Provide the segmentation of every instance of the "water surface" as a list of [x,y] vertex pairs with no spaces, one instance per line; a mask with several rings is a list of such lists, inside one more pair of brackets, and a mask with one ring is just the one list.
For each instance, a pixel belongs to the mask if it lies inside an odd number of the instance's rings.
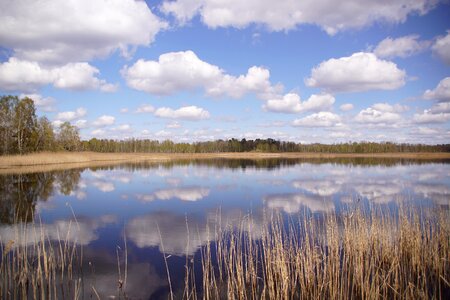
[[[275,210],[293,216],[306,214],[321,217],[334,212],[342,214],[358,205],[366,207],[386,207],[393,210],[404,204],[410,204],[415,206],[448,209],[450,204],[450,165],[447,160],[425,163],[419,161],[363,158],[362,159],[308,160],[271,159],[267,160],[226,160],[222,159],[133,164],[94,168],[75,169],[42,173],[0,175],[0,222],[0,236],[3,243],[15,237],[16,222],[33,222],[41,225],[51,240],[65,239],[83,246],[83,259],[86,265],[84,273],[85,286],[95,283],[98,293],[103,297],[112,295],[117,287],[118,271],[117,255],[122,258],[127,248],[128,267],[127,295],[133,298],[166,298],[168,290],[167,277],[162,253],[164,248],[171,273],[174,289],[182,289],[183,285],[185,256],[190,257],[199,262],[199,249],[214,238],[214,230],[220,227],[234,228],[244,218],[251,215],[256,231],[265,215]],[[86,296],[92,292],[86,287]],[[22,243],[33,243],[24,239]]]

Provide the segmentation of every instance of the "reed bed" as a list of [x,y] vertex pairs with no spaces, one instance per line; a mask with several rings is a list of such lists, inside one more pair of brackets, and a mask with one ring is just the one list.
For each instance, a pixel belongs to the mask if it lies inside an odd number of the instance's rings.
[[15,238],[8,241],[1,241],[0,248],[1,257],[0,270],[0,299],[79,299],[81,295],[82,278],[80,272],[82,260],[82,248],[69,239],[70,235],[70,228],[56,241],[50,241],[44,229],[43,225],[19,223],[13,227]]
[[108,162],[112,163],[150,161],[164,161],[182,159],[205,159],[216,158],[239,159],[296,158],[296,159],[323,158],[327,159],[340,158],[381,158],[414,159],[426,160],[441,159],[450,159],[450,153],[444,153],[440,152],[432,153],[423,152],[413,153],[307,153],[286,152],[274,153],[248,152],[216,153],[109,153],[87,152],[51,152],[31,153],[23,155],[0,155],[0,169],[12,169],[20,167],[33,166],[39,166],[63,164],[92,164]]
[[265,218],[262,230],[256,230],[251,219],[242,220],[237,230],[217,230],[217,241],[208,243],[201,251],[202,271],[202,286],[196,288],[192,267],[187,262],[184,299],[390,299],[450,299],[450,253],[449,216],[448,211],[421,211],[413,209],[401,209],[397,212],[382,212],[373,210],[370,214],[359,209],[346,216],[328,215],[323,220],[306,215],[287,221],[278,213]]

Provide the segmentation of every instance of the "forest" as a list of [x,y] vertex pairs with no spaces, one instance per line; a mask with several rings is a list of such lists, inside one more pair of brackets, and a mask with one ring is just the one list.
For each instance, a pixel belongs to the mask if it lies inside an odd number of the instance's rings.
[[140,139],[132,138],[124,140],[104,139],[93,138],[89,140],[81,140],[78,127],[67,122],[61,124],[58,128],[54,128],[51,122],[45,117],[37,117],[34,101],[27,97],[20,99],[16,96],[9,95],[0,97],[0,138],[2,142],[0,146],[0,155],[6,155],[21,154],[46,151],[89,151],[109,153],[131,152],[154,153],[207,153],[230,152],[298,152],[335,153],[381,153],[404,152],[450,152],[450,144],[431,145],[384,142],[379,143],[371,142],[351,142],[332,144],[324,144],[318,143],[306,144],[270,139],[234,139],[187,143],[178,143],[168,140],[162,141],[147,139]]

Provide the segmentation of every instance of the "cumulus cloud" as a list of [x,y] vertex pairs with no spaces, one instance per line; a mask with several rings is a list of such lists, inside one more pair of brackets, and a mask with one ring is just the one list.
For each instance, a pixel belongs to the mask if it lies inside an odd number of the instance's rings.
[[115,117],[107,115],[102,115],[93,122],[93,125],[97,127],[103,127],[111,125],[113,125],[115,121]]
[[306,85],[310,87],[318,87],[330,92],[359,92],[371,90],[391,90],[399,88],[405,84],[405,71],[399,69],[395,63],[379,59],[372,53],[359,52],[355,53],[348,57],[343,57],[337,59],[333,58],[323,62],[312,70],[310,78],[306,79]]
[[444,123],[450,121],[450,113],[446,112],[440,112],[434,113],[431,109],[429,110],[424,110],[424,112],[423,113],[415,114],[414,115],[413,119],[415,123],[423,124],[438,123]]
[[153,113],[155,110],[155,108],[151,105],[144,104],[140,106],[136,109],[136,111],[134,112],[139,113]]
[[12,240],[16,243],[12,247],[34,245],[42,238],[41,234],[46,237],[50,241],[59,241],[63,235],[66,241],[74,243],[78,245],[86,245],[98,239],[98,235],[97,230],[108,225],[108,224],[116,222],[116,217],[109,215],[99,216],[97,219],[79,219],[77,222],[77,226],[73,226],[73,220],[57,220],[52,223],[44,224],[40,224],[38,228],[34,226],[23,226],[23,224],[5,225],[0,225],[0,236],[6,241]]
[[154,15],[144,1],[124,0],[86,0],[70,1],[48,0],[40,1],[28,0],[0,1],[0,17],[3,21],[0,30],[0,38],[2,46],[13,49],[14,56],[25,60],[43,62],[47,64],[64,64],[68,62],[85,61],[100,57],[105,57],[118,49],[125,57],[138,46],[151,44],[157,33],[168,25]]
[[114,183],[108,181],[102,180],[94,180],[92,183],[92,185],[96,187],[99,191],[106,193],[111,192],[115,190],[115,186]]
[[26,61],[12,57],[7,61],[0,64],[0,89],[8,91],[34,91],[43,86],[51,84],[57,88],[75,90],[81,90],[98,89],[105,92],[112,92],[116,90],[117,86],[98,78],[99,70],[87,63],[69,63],[60,67],[45,67],[36,62]]
[[103,129],[96,129],[92,131],[91,134],[91,135],[96,137],[100,136],[104,136],[106,133],[107,132]]
[[436,40],[432,47],[432,51],[443,61],[447,64],[450,65],[450,30],[448,30],[446,36],[440,37]]
[[78,119],[75,123],[75,127],[76,125],[79,129],[83,129],[88,127],[88,124],[87,120],[81,119],[79,121]]
[[112,128],[112,131],[123,132],[131,132],[132,130],[132,128],[130,124],[122,124],[116,127]]
[[[195,234],[187,234],[186,221],[186,216],[182,215],[177,215],[166,212],[141,216],[132,219],[127,223],[126,228],[127,237],[139,248],[158,246],[162,252],[162,247],[166,253],[182,256],[183,255],[191,255],[195,253],[198,248],[214,238],[214,235],[209,233],[206,220],[192,218],[188,219],[190,228],[195,228]],[[161,235],[163,238],[163,248],[162,246]],[[186,230],[180,230],[180,228],[186,228]]]
[[34,103],[37,109],[39,109],[45,112],[51,112],[55,111],[55,107],[53,106],[57,103],[56,102],[53,98],[49,97],[43,97],[42,95],[38,94],[22,94],[18,97],[21,98],[21,99],[27,97],[33,100]]
[[336,99],[333,96],[328,94],[312,95],[305,102],[301,102],[299,94],[293,93],[288,93],[281,98],[273,99],[269,99],[263,107],[265,110],[274,112],[287,113],[297,113],[307,111],[322,111],[331,108]]
[[277,194],[264,196],[263,199],[265,206],[270,209],[281,209],[287,213],[291,213],[290,214],[299,212],[302,207],[306,207],[313,212],[330,212],[334,211],[334,204],[332,200],[318,195],[309,195],[298,193],[299,194],[291,193],[287,193],[285,194]]
[[87,114],[87,110],[85,108],[81,107],[79,108],[78,108],[74,111],[70,111],[60,112],[56,115],[56,119],[63,122],[67,121],[70,122],[74,120],[79,119],[83,117]]
[[401,106],[397,107],[390,105],[386,103],[378,103],[370,107],[360,111],[355,118],[355,121],[360,123],[381,124],[393,124],[398,122],[402,120],[401,114],[396,113],[402,111],[403,107]]
[[353,104],[349,103],[344,103],[346,104],[343,104],[339,107],[341,111],[349,111],[353,109],[354,108]]
[[166,123],[166,128],[171,129],[177,129],[182,127],[182,126],[179,122],[173,121],[175,122],[171,122],[167,124]]
[[112,92],[116,91],[117,87],[116,85],[108,83],[104,80],[99,80],[96,76],[100,73],[98,69],[94,67],[87,63],[70,63],[58,68],[49,71],[55,74],[53,85],[58,88],[65,89],[76,90],[80,90],[99,89],[104,92]]
[[8,61],[0,64],[0,89],[8,91],[32,91],[41,86],[49,84],[54,80],[52,74],[47,70],[40,67],[38,63],[34,62],[24,61],[14,58],[10,58]]
[[450,102],[441,102],[433,105],[429,110],[432,113],[450,113]]
[[410,109],[407,106],[399,104],[395,104],[393,105],[386,103],[377,103],[373,105],[372,104],[372,108],[379,111],[384,112],[390,112],[401,113],[406,111]]
[[159,199],[160,200],[169,200],[175,198],[184,201],[197,201],[202,199],[208,196],[210,192],[210,189],[202,187],[194,186],[192,187],[183,187],[167,189],[162,189],[158,190],[151,194],[135,194],[136,198],[140,201],[149,202]]
[[282,88],[279,86],[272,86],[269,80],[270,74],[269,70],[262,67],[258,67],[254,66],[248,69],[247,74],[236,77],[228,74],[217,66],[208,63],[199,59],[193,51],[184,51],[179,52],[171,52],[160,55],[158,61],[148,61],[141,59],[131,66],[125,66],[121,72],[126,81],[128,86],[134,89],[157,95],[168,95],[183,91],[191,91],[199,89],[203,89],[206,94],[210,96],[220,97],[225,95],[234,98],[239,98],[248,93],[256,93],[258,97],[265,99],[277,93]]
[[209,112],[200,107],[194,106],[186,106],[175,110],[167,107],[162,107],[155,110],[154,115],[158,117],[165,118],[177,119],[193,121],[208,119],[210,118]]
[[303,118],[294,120],[292,124],[292,126],[306,127],[331,127],[336,125],[340,123],[342,121],[341,120],[340,116],[330,112],[319,112],[310,115]]
[[274,2],[269,0],[229,1],[201,0],[177,0],[175,1],[164,1],[160,9],[165,13],[173,15],[181,23],[185,23],[197,15],[201,16],[202,22],[211,28],[224,27],[244,28],[252,24],[262,24],[272,31],[281,31],[293,29],[302,24],[315,24],[331,35],[350,28],[360,28],[379,21],[391,23],[403,23],[409,15],[415,13],[424,14],[433,7],[434,1],[424,0],[407,0],[380,2],[367,0],[361,1],[355,0],[347,1],[336,6],[332,0],[307,1],[295,1],[287,0]]
[[446,77],[440,81],[436,88],[432,90],[426,90],[423,96],[426,99],[433,99],[438,100],[442,102],[450,102],[450,77]]
[[418,35],[409,35],[394,39],[389,37],[381,41],[377,46],[374,51],[375,55],[381,58],[388,58],[399,57],[403,58],[411,56],[424,50],[429,47],[430,43],[429,41],[420,41]]

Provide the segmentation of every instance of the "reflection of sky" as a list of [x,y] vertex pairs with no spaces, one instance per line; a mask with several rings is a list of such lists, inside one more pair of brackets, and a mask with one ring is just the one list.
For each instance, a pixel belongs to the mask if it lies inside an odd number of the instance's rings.
[[245,213],[251,210],[259,210],[263,208],[281,210],[288,213],[295,213],[304,208],[314,212],[330,212],[342,204],[350,203],[358,198],[375,204],[395,203],[399,201],[409,201],[450,206],[450,165],[445,164],[398,165],[389,167],[385,166],[361,166],[326,163],[322,164],[301,163],[268,170],[268,169],[249,167],[241,169],[216,168],[212,166],[185,165],[170,167],[163,166],[134,170],[123,168],[108,170],[85,170],[75,188],[68,196],[56,193],[46,202],[38,203],[37,208],[43,220],[55,220],[69,218],[72,214],[65,204],[69,203],[77,215],[96,219],[100,215],[116,215],[121,224],[140,216],[162,211],[177,215],[184,220],[186,214],[202,215],[207,211],[213,211],[219,207],[226,210],[237,209]]
[[[239,219],[251,212],[254,219],[252,234],[258,238],[262,222],[262,212],[279,211],[292,214],[305,210],[319,214],[332,212],[360,198],[363,202],[384,205],[408,201],[416,204],[450,206],[450,164],[434,164],[383,166],[359,166],[353,165],[300,163],[270,170],[250,167],[243,169],[216,168],[212,166],[187,165],[170,167],[162,166],[136,170],[121,168],[106,170],[84,170],[70,193],[65,194],[55,191],[47,201],[37,201],[36,208],[42,221],[42,229],[51,240],[66,235],[68,240],[85,246],[87,252],[101,249],[114,257],[117,244],[122,242],[124,232],[129,243],[130,256],[144,250],[146,254],[134,256],[135,260],[130,267],[130,278],[135,273],[155,281],[155,286],[142,291],[142,298],[164,284],[164,272],[157,268],[160,275],[150,275],[155,257],[163,245],[167,254],[178,256],[186,254],[192,255],[210,240],[214,240],[217,227],[237,226]],[[113,258],[110,263],[105,263],[103,272],[96,280],[104,283],[99,292],[106,296],[108,288],[117,278],[107,272],[117,269]],[[0,235],[2,240],[16,239],[18,226],[0,225]],[[74,222],[71,207],[75,213],[78,223]],[[33,232],[28,232],[29,239],[33,239]],[[31,244],[31,240],[19,243]]]

